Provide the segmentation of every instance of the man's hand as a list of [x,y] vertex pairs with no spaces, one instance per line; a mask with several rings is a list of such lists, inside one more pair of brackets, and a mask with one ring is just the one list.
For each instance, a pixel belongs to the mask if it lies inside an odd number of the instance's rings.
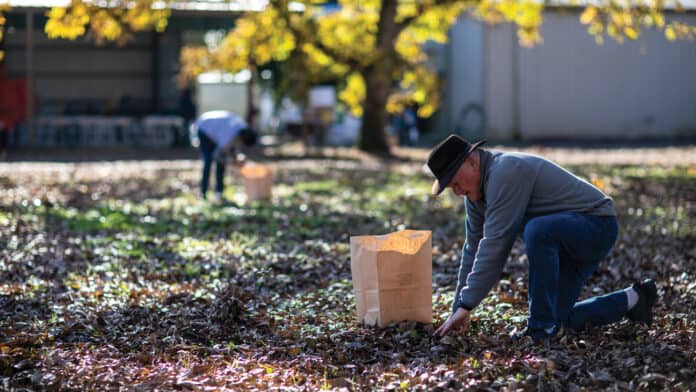
[[435,336],[443,336],[447,334],[450,330],[454,330],[458,333],[463,333],[468,329],[469,323],[470,312],[466,309],[462,308],[458,308],[456,312],[449,316],[447,320],[432,334]]

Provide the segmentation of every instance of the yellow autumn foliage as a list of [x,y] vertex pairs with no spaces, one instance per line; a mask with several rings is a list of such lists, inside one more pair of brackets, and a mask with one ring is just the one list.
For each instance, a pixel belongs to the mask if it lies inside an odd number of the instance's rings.
[[669,27],[665,29],[665,35],[668,40],[672,41],[676,40],[676,33],[674,29],[671,27]]
[[358,59],[365,59],[371,57],[375,49],[377,18],[377,12],[365,12],[354,4],[348,4],[339,11],[331,13],[322,17],[316,33],[316,39],[322,42],[323,45],[335,51],[341,52],[343,56]]
[[180,87],[192,85],[198,75],[210,69],[219,69],[220,65],[215,62],[207,48],[203,46],[184,46],[180,52],[180,71],[177,77],[177,82]]
[[85,34],[89,30],[98,42],[107,41],[114,41],[123,42],[134,32],[150,30],[155,30],[160,32],[165,30],[171,12],[168,6],[171,0],[137,0],[125,3],[118,3],[109,7],[101,6],[101,3],[72,0],[68,6],[51,8],[47,15],[48,19],[44,28],[49,38],[75,39]]
[[90,26],[95,30],[100,32],[100,37],[110,41],[114,41],[120,38],[123,34],[123,30],[120,23],[109,13],[104,10],[100,10],[92,16]]
[[345,86],[338,94],[339,99],[346,105],[350,113],[355,116],[358,117],[362,116],[363,112],[361,104],[365,97],[366,91],[364,81],[359,73],[354,72],[347,76]]
[[696,39],[696,27],[676,21],[666,22],[664,10],[666,5],[673,5],[675,11],[680,12],[684,9],[678,1],[668,3],[661,0],[646,0],[638,3],[628,2],[618,2],[610,0],[602,0],[593,5],[587,6],[581,15],[579,19],[582,24],[588,25],[588,33],[594,37],[599,44],[604,41],[603,36],[608,36],[621,43],[626,39],[635,40],[639,38],[642,30],[648,28],[652,29],[663,30],[667,40],[685,39],[692,40]]
[[280,61],[287,59],[295,44],[292,34],[284,28],[285,23],[274,8],[266,8],[263,12],[249,13],[238,20],[235,29],[229,32],[214,55],[225,70],[235,73],[247,68],[249,64],[264,64],[273,60]]
[[583,24],[589,24],[594,20],[597,15],[597,8],[591,5],[586,7],[586,8],[583,12],[580,17],[580,22]]
[[75,39],[85,34],[87,25],[90,20],[89,10],[83,3],[78,0],[73,0],[70,6],[66,7],[53,7],[48,14],[48,19],[45,25],[45,31],[50,38],[54,38]]
[[[6,18],[4,16],[4,12],[5,12],[11,9],[10,8],[9,4],[5,3],[0,3],[0,41],[1,43],[3,38],[4,32],[4,26],[6,22]],[[4,58],[4,51],[0,49],[0,62],[2,62]]]

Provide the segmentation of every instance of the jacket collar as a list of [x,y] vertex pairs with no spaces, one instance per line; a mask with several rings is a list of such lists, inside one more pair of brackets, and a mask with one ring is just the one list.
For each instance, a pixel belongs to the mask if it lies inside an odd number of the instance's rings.
[[486,150],[480,149],[480,182],[481,200],[485,202],[485,191],[489,173],[489,169],[493,162],[493,155],[490,151]]

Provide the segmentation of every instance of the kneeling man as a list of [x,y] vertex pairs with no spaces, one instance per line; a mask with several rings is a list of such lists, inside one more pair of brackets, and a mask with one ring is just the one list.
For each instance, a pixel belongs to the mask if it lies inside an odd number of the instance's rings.
[[616,214],[611,198],[594,186],[555,164],[535,155],[481,149],[482,141],[472,144],[455,135],[451,135],[433,149],[428,157],[427,166],[436,178],[432,191],[436,196],[448,187],[458,196],[466,197],[466,242],[463,249],[456,292],[451,315],[434,333],[440,337],[452,330],[462,332],[467,328],[470,313],[484,298],[499,279],[516,236],[522,234],[529,262],[529,317],[526,329],[514,335],[515,340],[527,335],[537,342],[557,335],[564,328],[579,330],[589,326],[603,325],[619,321],[625,316],[636,323],[651,324],[653,306],[657,297],[656,284],[649,279],[623,290],[577,302],[585,280],[597,270],[600,261],[607,256],[617,239],[618,229]]

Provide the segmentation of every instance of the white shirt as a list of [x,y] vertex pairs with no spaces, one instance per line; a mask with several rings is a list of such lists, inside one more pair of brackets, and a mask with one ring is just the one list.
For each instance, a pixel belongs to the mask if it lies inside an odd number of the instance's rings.
[[229,147],[241,130],[247,127],[247,123],[239,116],[232,112],[219,110],[220,111],[211,111],[204,113],[196,120],[195,125],[198,130],[208,136],[212,141],[216,143],[218,149]]

